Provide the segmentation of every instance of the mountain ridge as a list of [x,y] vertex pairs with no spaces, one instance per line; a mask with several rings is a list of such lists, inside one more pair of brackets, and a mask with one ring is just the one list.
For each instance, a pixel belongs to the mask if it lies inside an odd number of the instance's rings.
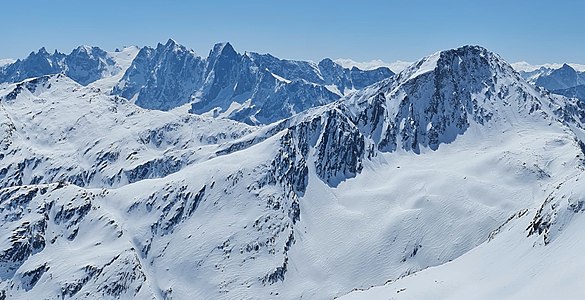
[[89,85],[99,81],[100,86],[132,101],[145,109],[170,110],[192,102],[191,111],[199,114],[206,113],[218,117],[230,118],[252,124],[266,124],[290,116],[307,108],[332,102],[347,93],[393,75],[391,71],[384,67],[366,71],[344,68],[329,59],[322,60],[321,67],[314,63],[279,59],[269,54],[250,53],[238,54],[229,42],[218,43],[210,51],[207,57],[202,57],[170,38],[165,44],[160,43],[155,47],[143,47],[135,54],[129,66],[117,60],[117,52],[107,52],[97,47],[79,46],[67,55],[57,52],[50,54],[43,48],[27,57],[5,65],[0,70],[0,81],[9,83],[40,76],[63,73],[82,85]]
[[173,298],[305,298],[328,299],[404,277],[424,269],[454,261],[489,240],[507,242],[505,234],[491,234],[524,209],[535,232],[522,228],[517,243],[548,241],[550,246],[563,238],[562,229],[581,220],[577,198],[562,202],[583,169],[583,108],[575,100],[554,95],[530,85],[499,56],[479,46],[466,46],[426,56],[401,72],[336,101],[301,112],[265,126],[249,126],[238,122],[180,112],[142,109],[121,96],[107,95],[91,86],[82,86],[63,75],[44,76],[9,85],[0,89],[1,127],[6,134],[0,145],[5,151],[0,159],[0,230],[6,238],[0,241],[0,289],[5,297],[40,297]]

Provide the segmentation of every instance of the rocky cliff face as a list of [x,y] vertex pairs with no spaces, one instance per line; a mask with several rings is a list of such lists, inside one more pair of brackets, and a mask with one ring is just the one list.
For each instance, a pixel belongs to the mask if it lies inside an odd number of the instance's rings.
[[561,68],[549,71],[550,73],[541,75],[536,79],[535,84],[539,86],[543,87],[551,91],[557,90],[561,90],[585,84],[585,73],[578,72],[570,66],[565,63]]
[[114,75],[122,71],[110,54],[103,50],[97,47],[80,46],[67,55],[56,51],[52,54],[48,53],[45,48],[41,48],[38,52],[33,52],[26,58],[4,66],[0,70],[0,82],[6,82],[10,83],[17,82],[30,78],[47,75],[63,73],[75,81],[83,85],[87,85],[97,80]]
[[180,45],[176,44],[172,39],[165,44],[160,44],[155,48],[144,47],[139,52],[119,84],[114,88],[113,93],[134,101],[139,106],[150,109],[168,110],[179,106],[189,101],[192,94],[203,82],[202,72],[204,68],[204,61],[193,52]]
[[577,98],[581,100],[585,99],[585,73],[577,71],[572,67],[567,64],[563,64],[560,68],[556,69],[542,67],[539,69],[529,72],[520,72],[521,75],[527,80],[537,86],[547,89],[553,93],[569,97]]
[[356,68],[351,70],[345,69],[328,59],[318,64],[301,61],[282,60],[268,54],[247,53],[241,54],[237,53],[229,42],[215,45],[206,58],[202,58],[171,40],[165,45],[160,45],[155,49],[144,47],[118,86],[114,89],[114,93],[129,99],[135,99],[137,104],[146,108],[167,110],[193,101],[191,112],[198,114],[207,113],[253,124],[265,124],[280,120],[309,108],[333,102],[345,94],[393,75],[386,67],[370,71],[362,71]]

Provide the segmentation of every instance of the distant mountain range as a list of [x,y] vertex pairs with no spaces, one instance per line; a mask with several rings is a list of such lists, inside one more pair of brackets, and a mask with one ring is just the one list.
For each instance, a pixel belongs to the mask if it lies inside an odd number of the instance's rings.
[[517,64],[516,66],[523,78],[535,85],[546,89],[553,93],[570,97],[574,97],[579,99],[585,101],[585,66],[572,64],[552,65],[533,67],[523,64]]
[[[9,83],[40,76],[61,73],[83,85],[89,85],[101,80],[109,84],[93,84],[130,100],[145,109],[170,110],[188,104],[192,113],[232,119],[253,125],[271,123],[291,116],[309,108],[330,103],[347,94],[394,75],[389,67],[401,71],[411,63],[401,61],[390,64],[377,60],[362,63],[347,59],[324,59],[318,63],[280,59],[268,54],[260,54],[251,52],[237,53],[229,42],[215,45],[205,58],[170,39],[164,44],[158,44],[155,48],[147,47],[140,48],[130,47],[121,51],[107,52],[98,47],[80,46],[67,55],[57,51],[50,53],[44,48],[32,53],[25,59],[13,60],[1,60],[0,65],[0,82]],[[551,64],[536,66],[521,62],[512,65],[527,81],[560,95],[585,99],[585,66],[573,64]]]
[[67,55],[59,52],[49,53],[43,48],[23,59],[2,66],[0,70],[0,82],[17,82],[29,78],[52,74],[62,73],[81,84],[86,85],[123,72],[122,76],[110,92],[131,100],[143,108],[169,110],[191,102],[191,112],[199,114],[207,113],[217,117],[224,117],[252,124],[267,124],[293,115],[309,108],[330,103],[349,93],[394,75],[386,66],[362,71],[356,67],[344,68],[330,59],[325,59],[317,63],[279,59],[271,55],[248,52],[239,55],[229,43],[216,44],[207,57],[203,57],[170,39],[166,44],[158,44],[157,48],[145,47],[140,49],[126,70],[116,60],[116,53],[109,53],[97,47],[80,46]]

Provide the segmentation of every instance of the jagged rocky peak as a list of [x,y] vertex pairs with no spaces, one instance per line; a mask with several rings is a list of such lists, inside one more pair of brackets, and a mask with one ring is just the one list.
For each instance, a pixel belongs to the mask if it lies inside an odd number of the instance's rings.
[[497,55],[479,46],[465,46],[460,48],[438,52],[420,60],[392,78],[357,93],[345,102],[351,112],[355,114],[356,122],[369,133],[380,151],[393,151],[399,148],[419,152],[423,146],[436,150],[440,144],[454,141],[458,135],[462,134],[473,124],[484,125],[493,118],[502,119],[510,118],[512,114],[529,115],[541,110],[542,105],[538,98],[540,94],[531,86],[526,83],[513,68]]
[[[175,47],[180,46],[182,45],[178,45],[174,39],[170,38],[166,41],[165,47],[169,48],[170,47]],[[159,46],[163,45],[159,43]]]
[[339,65],[340,64],[335,63],[332,59],[328,58],[324,58],[326,59],[322,59],[318,64],[320,68],[335,68],[339,67],[344,68]]
[[175,53],[180,52],[191,52],[195,53],[193,51],[188,49],[184,46],[179,44],[174,40],[171,37],[165,44],[159,43],[158,43],[157,47],[157,51],[171,51]]
[[233,47],[229,42],[222,42],[220,43],[216,43],[213,47],[209,54],[209,55],[208,59],[213,60],[211,59],[216,58],[220,56],[234,56],[238,55],[238,54]]
[[391,152],[402,150],[420,153],[425,149],[436,151],[442,144],[451,143],[473,126],[478,134],[500,132],[511,122],[542,122],[551,115],[547,108],[549,104],[540,101],[549,101],[532,86],[527,83],[499,56],[481,47],[475,46],[465,46],[460,48],[438,52],[422,59],[395,76],[370,86],[340,101],[292,118],[290,132],[298,138],[297,145],[299,149],[316,148],[314,157],[306,156],[307,151],[294,154],[287,152],[291,157],[302,155],[304,162],[313,160],[318,177],[331,186],[336,186],[339,182],[357,175],[362,170],[364,161],[372,158],[380,152]]
[[11,64],[7,65],[0,69],[0,82],[10,82],[8,83],[18,82],[28,78],[36,77],[51,74],[59,73],[63,71],[62,60],[64,59],[65,55],[56,51],[54,54],[50,54],[44,46],[36,52],[31,52],[27,58],[18,60]]
[[576,70],[566,63],[564,63],[559,70],[562,71],[567,71],[572,73],[577,71]]
[[6,82],[10,83],[19,82],[30,78],[53,74],[62,73],[81,84],[86,85],[102,78],[112,76],[121,72],[121,68],[117,64],[114,58],[106,51],[98,47],[83,46],[79,46],[66,55],[56,50],[51,54],[43,47],[36,52],[31,52],[27,58],[19,60],[0,69],[0,82]]
[[166,44],[159,43],[156,48],[143,47],[139,52],[117,86],[113,88],[113,93],[134,101],[138,105],[144,108],[164,110],[168,110],[184,104],[190,101],[192,95],[201,85],[204,66],[202,57],[197,56],[195,52],[169,39]]
[[[207,58],[207,68],[205,73],[206,79],[206,83],[211,84],[211,86],[207,91],[208,94],[205,97],[213,99],[213,98],[217,97],[217,93],[223,88],[229,87],[235,83],[236,78],[232,78],[239,75],[239,55],[228,41],[223,43],[218,43],[214,45]],[[210,73],[213,76],[210,78]]]
[[398,74],[397,81],[402,82],[412,79],[424,74],[433,72],[436,75],[441,72],[458,73],[470,75],[476,78],[480,77],[497,70],[512,73],[516,73],[511,66],[510,66],[497,55],[482,47],[478,46],[464,46],[459,48],[441,51],[426,57],[416,62]]
[[103,54],[103,55],[107,54],[107,52],[98,47],[94,46],[82,45],[72,50],[71,55],[80,55],[82,54],[90,56],[94,54],[95,53],[99,55],[99,54]]
[[64,58],[64,68],[65,74],[77,82],[83,85],[87,85],[100,79],[105,77],[114,75],[120,72],[120,68],[116,66],[116,63],[112,57],[110,57],[108,53],[99,47],[83,46],[79,46]]
[[[552,71],[548,74],[543,74],[536,79],[535,84],[538,86],[543,87],[549,90],[554,92],[575,87],[581,85],[585,84],[585,73],[578,72],[573,68],[569,65],[565,63],[561,68]],[[559,94],[563,94],[562,92]]]
[[[39,57],[45,57],[43,58],[49,57],[52,55],[49,53],[45,47],[41,47],[37,52],[31,52],[27,58],[27,59]],[[55,50],[54,55],[58,55],[62,56],[63,54]]]
[[280,59],[268,54],[262,54],[247,52],[243,55],[239,54],[229,42],[215,44],[205,59],[199,56],[170,39],[165,45],[159,44],[156,49],[143,48],[113,92],[133,101],[143,108],[166,110],[191,102],[191,112],[197,114],[208,114],[216,117],[232,119],[252,124],[265,124],[281,120],[308,108],[333,102],[350,91],[354,91],[383,79],[394,74],[389,69],[382,69],[367,71],[345,69],[329,60],[329,67],[321,69],[317,64],[311,62]]

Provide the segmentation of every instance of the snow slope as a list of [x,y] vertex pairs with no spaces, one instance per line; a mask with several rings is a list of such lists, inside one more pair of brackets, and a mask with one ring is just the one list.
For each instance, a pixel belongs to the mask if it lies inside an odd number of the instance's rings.
[[389,283],[383,286],[373,288],[363,291],[355,291],[340,299],[509,299],[582,299],[585,295],[581,285],[585,277],[581,271],[585,264],[578,249],[583,249],[582,229],[585,220],[582,216],[583,211],[582,206],[583,185],[579,183],[582,179],[582,173],[576,177],[566,181],[561,192],[555,193],[563,199],[561,204],[564,217],[562,228],[554,231],[555,240],[546,242],[541,235],[533,234],[527,237],[527,228],[531,228],[536,210],[532,208],[521,211],[495,232],[488,241],[453,261],[437,267],[433,267]]
[[106,76],[91,83],[90,85],[103,91],[111,91],[122,78],[125,73],[130,66],[132,62],[135,58],[139,51],[139,48],[135,46],[129,46],[119,50],[121,51],[108,52],[109,56],[113,59],[118,70],[117,72],[113,72],[111,76]]
[[[10,85],[0,92],[3,136],[0,161],[0,259],[0,294],[8,298],[213,299],[329,299],[399,279],[403,280],[468,259],[471,267],[491,244],[500,252],[509,241],[519,248],[509,256],[512,260],[524,251],[526,236],[548,250],[577,224],[582,207],[575,181],[583,171],[583,110],[575,101],[535,89],[498,56],[478,46],[466,46],[425,57],[396,75],[328,105],[314,108],[267,126],[254,127],[232,121],[189,115],[177,110],[168,112],[143,110],[123,98],[105,95],[90,86],[84,87],[59,74]],[[385,292],[397,293],[393,287],[370,290]]]

